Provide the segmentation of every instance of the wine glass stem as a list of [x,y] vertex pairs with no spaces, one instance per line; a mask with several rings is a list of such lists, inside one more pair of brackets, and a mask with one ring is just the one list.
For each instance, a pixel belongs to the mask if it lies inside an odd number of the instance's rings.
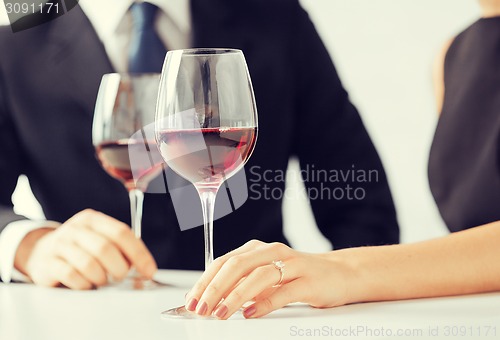
[[137,189],[131,189],[129,192],[130,201],[131,217],[131,227],[132,231],[136,237],[136,238],[141,239],[141,224],[142,220],[143,204],[144,194],[141,190]]
[[205,188],[197,190],[200,196],[202,207],[204,223],[204,231],[205,253],[205,270],[213,261],[213,225],[214,213],[215,201],[218,188]]

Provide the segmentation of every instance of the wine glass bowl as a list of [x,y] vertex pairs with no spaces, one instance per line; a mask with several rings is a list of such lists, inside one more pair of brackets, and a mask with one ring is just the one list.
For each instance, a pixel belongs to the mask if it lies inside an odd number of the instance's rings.
[[155,127],[158,146],[164,159],[171,169],[197,186],[214,186],[221,183],[242,168],[252,153],[257,137],[257,113],[251,81],[242,51],[234,49],[206,49],[173,50],[167,53],[160,83]]
[[[183,50],[169,51],[166,56],[160,81],[155,123],[155,131],[157,144],[162,157],[172,170],[192,183],[198,192],[202,205],[205,245],[205,268],[213,261],[213,216],[216,195],[222,183],[243,168],[254,150],[258,131],[257,109],[250,77],[242,51],[234,49],[189,49]],[[194,316],[180,307],[163,312],[164,316]]]

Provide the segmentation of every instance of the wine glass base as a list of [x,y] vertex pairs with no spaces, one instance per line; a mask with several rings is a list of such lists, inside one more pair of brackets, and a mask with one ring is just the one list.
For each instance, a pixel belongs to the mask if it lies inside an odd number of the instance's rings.
[[196,319],[213,320],[217,320],[217,318],[213,316],[201,316],[193,312],[186,310],[185,306],[181,306],[179,307],[173,308],[165,311],[161,313],[161,317],[165,319]]
[[143,291],[161,289],[167,287],[171,287],[171,285],[167,284],[154,280],[146,279],[139,277],[128,276],[121,281],[110,281],[109,284],[103,287],[100,287],[100,289],[106,289],[129,290],[141,290]]

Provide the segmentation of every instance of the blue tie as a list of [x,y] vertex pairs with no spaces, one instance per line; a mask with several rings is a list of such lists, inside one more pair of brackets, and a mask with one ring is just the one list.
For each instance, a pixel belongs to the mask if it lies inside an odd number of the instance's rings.
[[128,69],[129,73],[156,73],[161,72],[162,67],[166,52],[167,52],[154,27],[158,7],[150,3],[143,2],[141,3],[135,3],[131,6],[131,10],[133,26],[129,52],[129,64]]

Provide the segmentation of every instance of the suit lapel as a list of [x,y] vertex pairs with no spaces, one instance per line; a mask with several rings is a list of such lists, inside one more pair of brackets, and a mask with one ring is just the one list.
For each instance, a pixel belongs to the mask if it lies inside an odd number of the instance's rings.
[[58,78],[63,94],[71,97],[86,107],[85,111],[89,111],[93,115],[93,107],[97,93],[98,87],[103,74],[114,72],[114,69],[108,57],[103,44],[99,39],[93,27],[79,6],[78,6],[60,18],[53,21],[53,24],[48,35],[50,47],[48,51],[52,62],[48,65],[50,74]]

